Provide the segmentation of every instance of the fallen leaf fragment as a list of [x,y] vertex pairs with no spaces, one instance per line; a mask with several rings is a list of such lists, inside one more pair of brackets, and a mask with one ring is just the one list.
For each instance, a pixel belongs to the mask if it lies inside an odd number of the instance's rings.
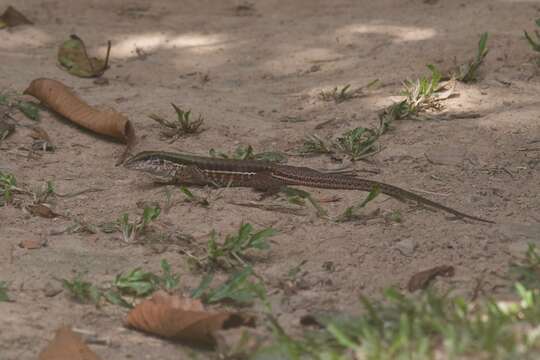
[[12,27],[25,24],[34,24],[29,20],[21,13],[12,6],[8,6],[4,13],[0,17],[0,29],[7,27]]
[[140,303],[128,314],[127,323],[130,327],[153,334],[172,339],[208,345],[212,345],[216,343],[215,333],[219,330],[234,328],[242,326],[254,326],[254,318],[245,314],[222,311],[207,311],[199,300],[172,295],[159,291],[153,297]]
[[451,277],[455,274],[455,270],[453,266],[446,265],[442,265],[423,271],[417,273],[412,276],[409,281],[407,287],[410,292],[413,292],[420,289],[424,289],[438,276]]
[[82,39],[73,33],[68,41],[67,39],[60,47],[58,53],[58,61],[63,68],[71,74],[80,77],[98,77],[102,75],[108,67],[108,61],[110,53],[111,44],[109,40],[108,44],[108,48],[105,60],[94,57],[89,57],[84,43]]
[[31,204],[24,207],[33,215],[38,216],[46,218],[53,218],[61,216],[61,215],[55,212],[48,206],[44,204]]
[[55,150],[53,146],[49,137],[46,131],[40,127],[34,126],[29,136],[33,138],[34,140],[32,147],[34,150],[51,151]]
[[10,123],[9,123],[4,119],[0,118],[0,141],[1,141],[6,138],[12,133],[14,132],[15,128],[14,124]]
[[135,131],[128,118],[121,114],[113,110],[108,110],[100,111],[89,105],[77,96],[66,86],[62,83],[52,79],[40,78],[32,81],[28,88],[23,93],[28,94],[38,99],[44,104],[52,110],[77,124],[96,133],[112,137],[128,144],[126,151],[122,157],[125,158],[125,154],[135,142]]
[[38,358],[40,360],[101,360],[101,358],[92,351],[82,340],[80,336],[75,333],[68,326],[63,326],[57,329],[55,337],[44,350],[41,351]]
[[29,250],[39,249],[40,248],[46,245],[47,242],[46,239],[25,239],[27,240],[23,240],[19,243],[19,247]]

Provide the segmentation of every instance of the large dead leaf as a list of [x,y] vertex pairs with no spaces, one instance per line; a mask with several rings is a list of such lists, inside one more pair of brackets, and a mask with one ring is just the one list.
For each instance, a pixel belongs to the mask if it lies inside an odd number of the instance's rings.
[[103,74],[108,67],[108,61],[110,53],[110,41],[108,44],[107,54],[105,60],[94,57],[90,57],[87,52],[86,47],[82,39],[73,34],[70,38],[61,45],[58,52],[58,60],[62,67],[67,70],[70,74],[81,77],[97,77]]
[[8,6],[4,13],[0,17],[0,29],[7,27],[13,27],[18,25],[29,24],[33,23],[29,20],[22,14],[13,7],[12,6]]
[[66,86],[62,83],[52,79],[41,78],[33,80],[24,93],[33,96],[38,99],[49,108],[57,113],[79,125],[100,134],[110,136],[127,143],[126,153],[135,141],[135,132],[128,118],[121,114],[113,110],[99,110],[89,105],[77,96]]
[[39,355],[39,360],[101,360],[101,358],[94,353],[82,340],[78,335],[73,332],[68,326],[63,326],[57,329],[55,337],[49,344]]
[[424,289],[438,276],[450,277],[453,276],[455,271],[453,266],[447,265],[442,265],[423,271],[419,272],[413,275],[410,279],[408,283],[408,291],[412,292],[419,289]]
[[157,292],[152,298],[144,301],[136,306],[128,315],[127,324],[133,328],[164,337],[176,340],[212,345],[216,343],[215,334],[219,330],[245,326],[254,326],[254,317],[243,314],[222,311],[218,312],[205,310],[203,304],[198,300],[169,295],[164,292]]

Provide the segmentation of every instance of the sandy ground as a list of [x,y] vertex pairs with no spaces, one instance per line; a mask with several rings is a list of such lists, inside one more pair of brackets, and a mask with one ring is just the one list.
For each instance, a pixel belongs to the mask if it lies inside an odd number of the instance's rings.
[[[490,52],[481,70],[481,81],[471,85],[458,84],[459,96],[444,102],[448,111],[475,111],[482,117],[447,121],[401,121],[379,140],[384,149],[367,161],[352,164],[358,174],[413,190],[452,207],[497,221],[496,226],[452,219],[442,213],[417,208],[380,195],[365,212],[380,209],[381,215],[367,221],[338,224],[317,217],[310,207],[305,217],[232,205],[231,201],[259,199],[251,189],[205,190],[192,190],[212,198],[208,209],[180,201],[157,221],[157,229],[168,234],[190,234],[203,246],[212,228],[223,235],[235,232],[243,221],[260,228],[271,226],[279,230],[267,255],[253,257],[254,269],[265,278],[282,321],[294,327],[301,315],[315,311],[353,311],[360,294],[377,297],[388,285],[404,289],[412,274],[437,265],[454,265],[455,277],[438,279],[436,285],[470,297],[480,284],[481,296],[505,296],[503,275],[511,258],[525,249],[527,242],[540,243],[540,116],[539,107],[540,78],[534,55],[522,37],[522,29],[532,30],[540,9],[537,1],[423,1],[419,0],[345,1],[251,1],[251,9],[239,10],[240,1],[100,1],[17,1],[15,5],[36,24],[0,32],[0,90],[23,91],[33,78],[48,77],[65,82],[89,103],[113,107],[129,116],[141,139],[135,150],[159,149],[207,154],[210,147],[230,152],[242,143],[258,150],[296,152],[306,135],[335,136],[356,126],[375,126],[377,111],[397,100],[402,80],[427,74],[426,64],[433,63],[443,69],[473,57],[480,34],[488,30]],[[50,235],[72,224],[71,220],[34,217],[13,206],[0,207],[0,280],[7,281],[13,302],[0,304],[0,359],[34,359],[60,324],[71,324],[112,340],[110,345],[91,345],[96,352],[106,359],[178,359],[188,348],[123,329],[124,310],[111,305],[101,309],[75,303],[64,292],[53,297],[47,289],[58,287],[57,278],[72,278],[77,272],[98,283],[112,280],[115,274],[140,266],[157,271],[160,259],[167,259],[180,274],[183,288],[195,287],[201,276],[189,271],[181,242],[160,246],[122,243],[118,233]],[[54,200],[54,210],[93,224],[114,220],[122,213],[139,214],[138,201],[165,201],[163,188],[153,187],[147,178],[113,165],[123,148],[42,112],[41,124],[58,149],[28,160],[30,121],[17,114],[21,127],[0,146],[0,170],[14,173],[20,184],[32,187],[52,179],[58,192],[65,193],[100,187],[103,191]],[[111,84],[103,86],[67,74],[56,66],[57,46],[73,32],[84,38],[91,51],[104,54],[107,39],[113,42],[112,65],[105,75]],[[160,139],[158,125],[146,116],[151,113],[172,117],[171,102],[205,116],[204,133],[169,144]],[[363,86],[376,78],[384,85],[366,96],[339,104],[319,100],[319,91],[339,85]],[[322,204],[335,216],[366,194],[343,191],[311,190],[316,199],[339,197],[339,201]],[[288,164],[335,169],[342,165],[325,156],[304,158],[290,155]],[[304,261],[301,285],[297,291],[285,293],[280,286],[288,271]],[[24,239],[47,239],[47,246],[37,250],[24,250],[17,245]],[[403,223],[385,222],[384,214],[400,210]],[[175,201],[184,198],[179,191],[172,189]],[[1,0],[0,11],[10,3]]]

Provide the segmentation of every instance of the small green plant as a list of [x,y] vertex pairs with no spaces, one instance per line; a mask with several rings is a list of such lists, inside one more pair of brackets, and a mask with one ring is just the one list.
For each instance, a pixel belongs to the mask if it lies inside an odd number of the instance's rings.
[[352,85],[348,84],[340,88],[336,86],[332,89],[328,90],[323,90],[319,93],[319,97],[324,101],[333,101],[337,104],[351,99],[359,96],[359,92],[362,89],[350,90]]
[[127,301],[126,296],[133,297],[143,297],[151,294],[157,290],[160,289],[170,292],[176,289],[179,285],[180,275],[172,272],[170,264],[165,260],[161,260],[160,264],[161,268],[161,275],[157,275],[139,268],[134,269],[126,273],[122,273],[117,275],[112,283],[101,286],[95,285],[82,279],[82,275],[78,275],[71,280],[63,279],[61,281],[64,288],[69,291],[72,297],[77,301],[84,303],[90,303],[99,306],[103,298],[110,303],[128,308],[133,307],[132,301]]
[[225,283],[215,288],[209,288],[213,278],[212,274],[206,275],[201,281],[199,285],[192,293],[192,298],[199,298],[205,303],[210,304],[227,301],[242,305],[250,305],[255,299],[259,297],[261,293],[266,291],[261,281],[254,282],[249,279],[254,278],[254,273],[251,267],[246,267],[241,270],[231,275]]
[[300,150],[301,155],[314,154],[330,154],[334,153],[333,147],[333,143],[322,139],[316,135],[308,135],[304,140],[303,146]]
[[326,210],[315,200],[309,192],[302,190],[290,187],[284,187],[280,190],[287,198],[287,202],[298,205],[305,205],[305,199],[315,208],[317,212],[317,216],[321,218],[326,218],[328,214]]
[[38,121],[40,117],[39,112],[39,107],[34,103],[18,99],[16,94],[9,94],[3,93],[5,94],[0,94],[0,105],[4,105],[11,109],[15,109],[19,111],[23,114],[28,118],[35,121]]
[[256,153],[251,145],[245,146],[239,145],[231,155],[220,151],[217,151],[213,148],[209,150],[209,154],[211,157],[215,157],[227,159],[246,160],[257,160],[273,162],[287,162],[287,157],[284,153],[278,152],[266,152]]
[[188,202],[199,205],[203,207],[208,207],[210,204],[208,199],[194,194],[185,186],[180,186],[180,191],[185,195]]
[[8,294],[8,287],[6,282],[4,281],[0,281],[0,302],[5,302],[10,301]]
[[359,127],[346,131],[335,139],[329,140],[324,140],[315,135],[311,135],[306,138],[300,152],[302,155],[313,154],[343,154],[349,156],[352,161],[356,161],[365,158],[374,154],[380,150],[377,141],[389,128],[389,122],[381,117],[377,128],[371,128]]
[[540,290],[540,254],[534,244],[529,244],[528,249],[525,255],[525,258],[519,262],[510,264],[510,275],[514,280],[519,282],[528,288],[531,288]]
[[218,266],[229,268],[243,267],[247,265],[245,252],[253,249],[260,250],[264,250],[269,249],[270,245],[267,241],[268,238],[277,234],[277,231],[271,228],[267,228],[256,232],[251,224],[242,224],[237,234],[227,236],[223,243],[219,243],[215,232],[210,233],[210,238],[207,244],[206,252],[206,256],[196,261],[200,266],[212,268]]
[[408,115],[415,115],[423,111],[430,109],[440,109],[440,104],[435,94],[442,89],[440,82],[442,75],[438,69],[432,64],[426,65],[431,72],[431,77],[421,77],[414,81],[406,80],[403,84],[402,96],[405,96],[405,102],[407,106],[407,111]]
[[483,62],[489,51],[487,47],[488,33],[486,32],[481,35],[478,45],[478,49],[476,57],[472,60],[467,63],[462,65],[458,67],[457,72],[454,76],[457,80],[467,83],[472,82],[477,80],[477,73],[478,69]]
[[341,88],[337,86],[329,90],[322,90],[319,94],[319,98],[324,101],[333,101],[338,104],[351,99],[363,96],[364,89],[368,89],[372,87],[380,80],[376,79],[366,85],[352,90],[350,83],[346,85]]
[[[534,33],[536,40],[532,38],[527,31],[524,31],[524,35],[527,41],[533,50],[537,52],[540,52],[540,32],[536,29],[535,28]],[[540,27],[540,19],[537,19],[535,22],[538,27]]]
[[358,218],[358,211],[364,208],[367,204],[373,200],[379,195],[380,191],[379,187],[375,186],[369,193],[365,199],[360,203],[356,205],[347,208],[335,221],[341,222],[345,222],[353,220]]
[[363,158],[378,151],[378,148],[376,142],[382,133],[378,129],[374,129],[359,127],[346,132],[339,137],[335,143],[336,148],[341,152],[350,156],[351,160],[355,161]]
[[14,175],[8,173],[4,173],[0,171],[0,206],[12,203],[13,199],[13,195],[17,189],[17,183],[16,179]]
[[406,97],[399,102],[395,102],[389,106],[381,110],[378,115],[380,123],[384,130],[383,133],[388,129],[393,121],[409,118],[417,118],[420,113],[429,110],[440,110],[442,107],[441,101],[450,96],[453,91],[448,91],[445,97],[439,96],[436,94],[445,88],[441,83],[442,74],[434,65],[428,64],[427,66],[431,73],[431,77],[421,77],[415,81],[404,81],[401,94]]
[[202,132],[201,125],[203,124],[204,120],[200,114],[196,120],[191,120],[191,110],[185,111],[181,109],[173,103],[171,103],[177,115],[177,119],[173,121],[167,120],[155,114],[148,115],[149,117],[157,122],[164,127],[162,134],[163,138],[171,139],[170,142],[171,143],[179,139],[180,137],[191,134],[196,134]]
[[128,295],[136,297],[143,297],[149,295],[157,290],[161,288],[170,292],[179,286],[179,274],[172,274],[170,265],[166,260],[162,260],[160,264],[161,265],[162,275],[160,276],[150,272],[145,271],[141,268],[137,268],[127,273],[117,275],[113,283],[114,287],[119,290],[122,295]]
[[134,221],[129,221],[129,215],[125,212],[117,221],[116,226],[121,232],[123,241],[128,242],[134,242],[139,234],[143,233],[151,222],[155,220],[159,217],[161,210],[159,206],[145,206],[141,217]]
[[97,306],[102,296],[101,290],[95,285],[87,281],[83,280],[82,275],[78,273],[71,281],[66,279],[62,279],[62,284],[65,289],[69,291],[70,295],[77,301],[83,303],[91,303]]

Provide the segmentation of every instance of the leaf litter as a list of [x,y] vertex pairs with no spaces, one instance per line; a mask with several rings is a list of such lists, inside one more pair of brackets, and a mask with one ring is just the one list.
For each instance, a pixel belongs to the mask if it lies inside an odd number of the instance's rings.
[[128,314],[127,321],[128,326],[144,332],[175,340],[195,343],[203,345],[215,345],[216,341],[216,331],[244,326],[254,327],[254,317],[243,313],[225,311],[207,310],[200,300],[183,297],[176,295],[170,295],[163,291],[158,291],[151,298],[140,303]]

